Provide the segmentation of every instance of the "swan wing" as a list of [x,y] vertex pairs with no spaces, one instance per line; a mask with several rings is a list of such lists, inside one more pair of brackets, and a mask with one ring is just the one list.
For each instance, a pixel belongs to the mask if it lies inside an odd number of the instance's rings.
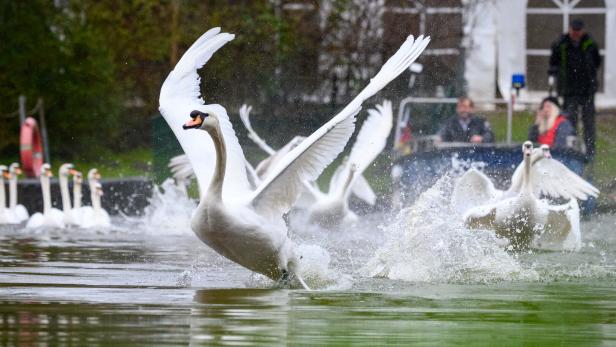
[[250,118],[250,113],[252,109],[252,106],[248,106],[247,104],[243,104],[240,108],[239,113],[240,118],[244,126],[248,132],[248,137],[260,148],[269,155],[273,155],[276,151],[269,146],[254,130],[251,125]]
[[234,199],[246,195],[250,190],[245,170],[245,159],[237,138],[225,109],[219,105],[204,105],[204,101],[200,96],[200,78],[197,72],[212,56],[219,49],[234,38],[232,34],[220,33],[220,28],[214,28],[204,34],[187,50],[166,79],[162,86],[159,100],[161,113],[178,139],[188,158],[197,178],[201,192],[205,192],[213,175],[216,155],[213,143],[210,136],[202,131],[184,131],[182,127],[192,110],[198,110],[205,112],[212,112],[217,115],[226,146],[227,164],[223,189],[223,199]]
[[545,201],[540,201],[540,205],[547,210],[547,219],[542,231],[534,241],[534,245],[538,248],[557,251],[562,250],[578,250],[581,246],[580,218],[579,217],[579,206],[576,199],[572,199],[568,203],[561,205],[551,205]]
[[352,193],[356,196],[370,205],[375,205],[377,197],[371,186],[363,175],[357,175],[355,179],[351,188]]
[[377,157],[384,149],[393,125],[393,113],[391,101],[386,100],[380,105],[376,105],[376,109],[368,109],[369,116],[364,122],[358,134],[350,154],[349,162],[356,165],[358,174],[362,173]]
[[[362,174],[365,170],[377,157],[384,149],[393,125],[393,113],[391,101],[385,100],[382,105],[377,105],[375,109],[368,109],[369,116],[363,124],[358,134],[350,154],[349,161],[350,165],[355,165],[357,169],[356,173],[351,184],[351,191],[363,200],[372,205],[376,202],[376,195]],[[347,177],[347,175],[340,175],[340,177]]]
[[562,197],[568,199],[574,199],[585,200],[590,196],[597,197],[600,191],[595,187],[569,169],[563,164],[557,160],[552,158],[546,158],[536,162],[531,168],[531,181],[533,192],[537,195],[544,195],[556,198]]
[[[373,206],[376,202],[376,195],[366,179],[363,175],[356,175],[351,187],[351,192],[359,198],[369,204]],[[348,159],[343,164],[339,165],[332,176],[330,180],[328,193],[333,194],[336,192],[337,187],[343,186],[344,182],[343,178],[345,173],[348,178],[348,165],[347,167]]]
[[194,177],[195,175],[192,166],[188,157],[185,153],[174,157],[169,161],[168,167],[169,167],[173,177],[177,180],[186,180]]
[[468,210],[477,206],[486,204],[494,201],[503,194],[502,192],[496,189],[490,179],[483,173],[475,168],[471,168],[461,176],[454,187],[452,194],[451,201],[453,208],[461,214],[463,214]]
[[411,63],[415,61],[428,44],[430,38],[421,36],[416,40],[410,35],[397,52],[386,62],[378,73],[353,101],[348,104],[342,111],[313,133],[278,162],[272,171],[255,191],[251,197],[250,202],[256,210],[265,213],[284,213],[293,205],[303,188],[304,181],[315,181],[322,172],[337,156],[344,148],[354,130],[355,116],[360,110],[363,102],[378,92],[401,73],[406,70]]

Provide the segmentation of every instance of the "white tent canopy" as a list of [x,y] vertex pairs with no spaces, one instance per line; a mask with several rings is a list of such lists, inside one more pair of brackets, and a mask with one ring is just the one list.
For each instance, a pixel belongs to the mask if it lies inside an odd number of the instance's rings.
[[[510,96],[511,78],[512,74],[519,73],[527,74],[529,70],[527,64],[527,55],[549,56],[549,46],[544,49],[528,49],[527,44],[527,13],[563,16],[563,32],[568,25],[570,18],[576,15],[605,14],[605,47],[600,47],[603,58],[603,81],[602,90],[597,94],[596,103],[598,107],[616,107],[616,0],[604,0],[605,7],[596,7],[597,1],[592,2],[594,7],[585,8],[585,1],[563,0],[553,0],[552,8],[536,8],[528,9],[529,2],[525,0],[495,0],[474,7],[467,15],[476,17],[475,24],[468,33],[473,44],[466,61],[466,78],[471,96],[478,99],[495,97],[495,80],[501,95],[506,98]],[[547,91],[523,91],[520,98],[527,101],[538,101],[547,94]],[[544,69],[547,73],[547,64]],[[556,33],[554,40],[558,38]]]

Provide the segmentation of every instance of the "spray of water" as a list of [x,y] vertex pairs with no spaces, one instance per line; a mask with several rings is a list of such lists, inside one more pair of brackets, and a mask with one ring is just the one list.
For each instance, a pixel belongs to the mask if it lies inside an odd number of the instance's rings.
[[422,194],[416,202],[410,207],[402,209],[392,223],[381,228],[387,241],[376,252],[363,269],[363,273],[368,276],[416,282],[459,283],[477,283],[521,279],[529,280],[537,278],[537,274],[534,270],[524,269],[515,256],[508,253],[499,244],[499,240],[490,231],[471,231],[464,227],[462,220],[451,207],[449,202],[455,179],[446,174],[432,187]]
[[152,196],[150,200],[150,204],[144,212],[144,216],[138,219],[133,220],[137,225],[138,229],[159,234],[191,234],[190,222],[191,216],[196,207],[196,202],[188,197],[185,192],[178,188],[174,183],[172,179],[167,179],[159,186],[154,187]]

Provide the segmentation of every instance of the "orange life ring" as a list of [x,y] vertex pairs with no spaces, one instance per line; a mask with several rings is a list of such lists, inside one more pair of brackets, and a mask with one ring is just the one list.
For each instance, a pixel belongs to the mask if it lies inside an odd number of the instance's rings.
[[40,174],[41,167],[43,163],[43,158],[42,143],[40,134],[36,120],[29,116],[22,125],[20,131],[20,147],[21,165],[25,174],[30,177],[38,177]]

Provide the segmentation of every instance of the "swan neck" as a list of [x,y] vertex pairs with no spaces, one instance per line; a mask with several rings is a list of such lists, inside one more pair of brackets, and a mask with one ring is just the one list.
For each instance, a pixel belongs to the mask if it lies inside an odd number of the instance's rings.
[[530,193],[532,192],[531,183],[531,160],[530,156],[524,155],[524,168],[522,180],[522,191],[526,193]]
[[89,181],[90,195],[91,199],[92,207],[95,211],[99,211],[101,208],[101,204],[100,197],[96,192],[96,180],[91,180]]
[[[4,178],[0,178],[0,211],[4,211],[6,207],[6,202]],[[1,172],[0,174],[1,176]]]
[[51,209],[52,208],[51,203],[50,180],[49,177],[48,177],[44,174],[42,174],[40,179],[43,198],[43,214],[47,214]]
[[354,170],[348,169],[348,174],[344,182],[339,194],[340,194],[339,198],[344,199],[346,202],[346,198],[349,196],[351,189],[350,189],[355,176],[357,172],[358,171]]
[[74,182],[73,183],[73,200],[74,198],[73,204],[75,209],[77,209],[81,207],[82,193],[82,187],[80,183]]
[[17,202],[17,178],[15,174],[13,174],[9,181],[9,208],[13,210],[14,209],[16,208]]
[[63,211],[65,212],[70,211],[72,207],[71,206],[70,196],[68,184],[68,179],[65,175],[60,175],[59,179],[60,183],[61,196],[62,200]]
[[216,153],[216,163],[214,175],[210,184],[208,191],[208,196],[222,201],[222,192],[226,167],[226,147],[224,139],[221,133],[219,124],[216,124],[214,130],[207,130],[213,141]]

